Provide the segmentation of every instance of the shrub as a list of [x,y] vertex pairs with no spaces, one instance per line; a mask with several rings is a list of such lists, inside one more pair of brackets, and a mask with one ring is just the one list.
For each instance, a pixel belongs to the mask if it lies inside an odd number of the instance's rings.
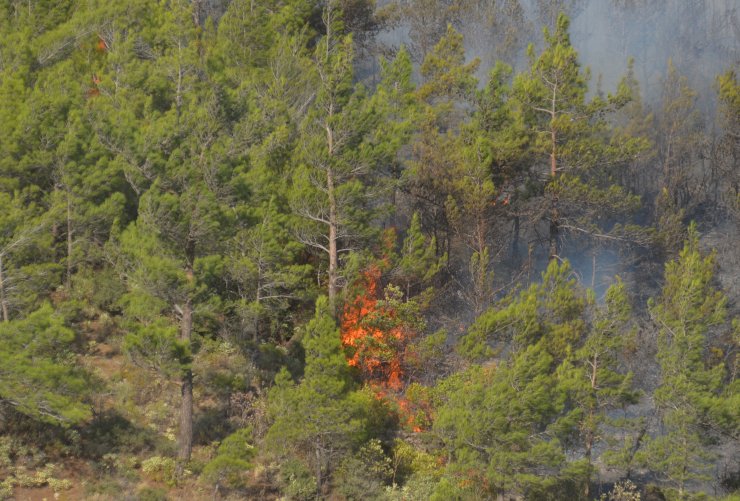
[[216,457],[206,464],[203,470],[203,478],[208,482],[232,488],[244,487],[244,479],[243,474],[252,467],[251,460],[255,454],[255,447],[251,444],[252,438],[251,428],[243,428],[227,437],[219,447]]
[[307,501],[315,498],[317,490],[317,481],[315,477],[303,462],[296,459],[290,459],[283,463],[280,468],[279,479],[281,486],[281,490],[290,500],[299,501]]
[[379,440],[373,439],[361,447],[357,453],[347,458],[342,462],[335,475],[338,491],[349,500],[364,500],[379,499],[383,497],[385,486],[390,483],[393,473],[391,459],[386,456]]
[[158,456],[154,456],[142,461],[142,472],[151,480],[165,483],[170,486],[176,485],[176,461],[171,458]]
[[160,488],[144,487],[138,491],[137,496],[137,501],[169,501],[165,490]]

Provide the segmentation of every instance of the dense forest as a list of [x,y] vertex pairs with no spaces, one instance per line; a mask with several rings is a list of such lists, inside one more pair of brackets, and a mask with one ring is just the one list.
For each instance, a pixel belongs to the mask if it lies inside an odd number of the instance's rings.
[[740,499],[740,51],[740,6],[725,0],[155,0],[1,0],[0,5],[0,499],[185,500],[649,500]]

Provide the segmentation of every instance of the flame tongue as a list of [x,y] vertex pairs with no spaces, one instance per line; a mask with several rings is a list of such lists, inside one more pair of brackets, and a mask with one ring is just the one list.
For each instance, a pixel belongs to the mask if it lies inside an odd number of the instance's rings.
[[[344,308],[341,324],[342,344],[350,350],[349,365],[360,368],[366,383],[396,391],[402,389],[402,365],[400,357],[399,348],[408,337],[402,328],[392,325],[395,312],[386,308],[380,308],[378,304],[377,291],[381,273],[377,266],[371,266],[363,275],[360,285],[361,291],[353,301],[347,303]],[[373,325],[378,323],[393,326],[385,329]],[[372,322],[379,319],[391,320],[387,322]]]
[[378,286],[380,282],[381,272],[378,266],[371,266],[355,285],[360,291],[354,299],[345,304],[341,322],[341,337],[342,343],[349,353],[348,364],[359,369],[366,384],[373,389],[376,398],[389,400],[398,404],[400,421],[415,432],[422,432],[422,427],[417,424],[414,413],[417,409],[400,392],[404,386],[403,358],[406,344],[416,333],[399,321],[397,312],[385,303],[378,304]]

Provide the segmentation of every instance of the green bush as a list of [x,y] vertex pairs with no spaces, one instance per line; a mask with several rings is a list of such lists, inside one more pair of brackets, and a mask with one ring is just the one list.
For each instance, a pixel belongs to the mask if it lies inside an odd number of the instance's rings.
[[202,477],[209,483],[221,485],[232,488],[244,487],[244,473],[252,467],[251,460],[255,454],[255,447],[251,444],[252,438],[251,428],[243,428],[228,436],[221,444],[214,459],[207,463],[203,469]]
[[170,486],[176,485],[176,461],[168,457],[154,456],[142,461],[142,472],[151,480],[165,483]]
[[168,497],[166,492],[164,489],[158,488],[144,487],[138,491],[137,496],[137,501],[168,501]]
[[12,499],[13,491],[13,484],[11,478],[7,478],[0,483],[0,501],[4,501]]
[[296,459],[288,459],[280,467],[279,479],[282,493],[289,499],[295,501],[307,501],[315,498],[317,490],[317,480],[313,474],[304,463]]
[[390,458],[385,455],[379,440],[373,439],[361,447],[357,453],[345,459],[335,473],[335,478],[338,492],[349,500],[367,500],[380,499],[384,496],[385,486],[389,484],[393,475],[393,471]]

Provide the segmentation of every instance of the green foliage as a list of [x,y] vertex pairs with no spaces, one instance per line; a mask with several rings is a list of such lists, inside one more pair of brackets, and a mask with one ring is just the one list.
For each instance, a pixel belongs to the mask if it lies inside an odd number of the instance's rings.
[[409,351],[408,362],[419,372],[423,372],[430,367],[435,367],[440,368],[444,366],[446,355],[446,347],[448,336],[448,332],[444,330],[439,330],[412,343],[409,347]]
[[0,483],[0,500],[13,499],[13,492],[16,487],[29,488],[48,487],[56,493],[60,493],[74,487],[71,480],[57,478],[54,473],[58,466],[52,463],[47,463],[33,471],[28,470],[24,465],[10,463],[5,447],[8,443],[0,440],[0,461],[7,464],[3,465],[7,473],[6,477]]
[[269,412],[274,420],[266,436],[267,449],[275,456],[286,460],[292,456],[309,465],[314,473],[315,482],[322,487],[326,474],[336,467],[337,460],[362,441],[364,435],[368,409],[366,401],[353,392],[348,366],[339,337],[339,332],[330,313],[327,299],[322,297],[317,302],[315,317],[304,328],[302,341],[306,352],[306,365],[302,381],[297,385],[291,381],[287,370],[283,369],[276,377],[275,385],[269,394]]
[[410,300],[412,288],[429,282],[444,266],[447,259],[446,254],[440,257],[436,257],[436,241],[434,237],[428,238],[422,232],[419,213],[414,213],[401,248],[400,256],[393,275],[405,285],[405,297]]
[[[644,414],[644,406],[627,409],[650,384],[627,371],[651,374],[649,331],[641,327],[643,284],[630,291],[619,279],[601,298],[579,286],[577,269],[560,257],[583,248],[563,245],[565,234],[599,240],[608,253],[641,245],[639,274],[682,245],[689,216],[710,224],[740,214],[737,171],[738,91],[736,70],[717,77],[717,135],[706,135],[698,93],[669,61],[659,103],[643,101],[633,61],[613,95],[605,95],[580,64],[563,11],[579,12],[574,1],[404,0],[377,7],[374,0],[88,1],[16,0],[0,3],[0,426],[0,498],[11,497],[16,487],[66,489],[53,464],[92,469],[104,478],[85,487],[88,496],[167,499],[167,490],[134,486],[140,477],[172,486],[194,472],[213,487],[249,497],[282,495],[290,499],[578,499],[595,496],[587,490],[596,467],[646,468],[671,498],[698,498],[740,428],[738,365],[740,321],[726,322],[735,301],[715,288],[715,256],[702,257],[694,227],[677,261],[667,265],[663,291],[648,307],[657,335],[660,386],[643,400],[657,409],[658,428]],[[389,399],[372,386],[372,371],[350,367],[337,322],[346,288],[370,261],[381,270],[371,291],[383,291],[358,323],[372,333],[356,346],[371,354],[362,361],[400,368],[404,377]],[[500,60],[483,76],[476,55],[511,59],[529,29],[527,15],[545,13],[551,26],[521,74]],[[549,233],[551,259],[539,283],[528,282],[543,263],[533,247],[525,264],[521,244],[543,242]],[[400,30],[411,47],[387,47],[380,30]],[[638,499],[634,486],[620,482],[604,499]],[[628,221],[637,211],[649,230]],[[180,419],[178,461],[173,456]]]
[[613,490],[608,493],[602,494],[599,500],[602,501],[640,501],[641,499],[640,493],[635,484],[629,480],[625,480],[615,484]]
[[453,477],[461,475],[477,489],[481,489],[483,478],[491,491],[488,495],[521,489],[525,492],[543,487],[546,481],[534,475],[534,470],[543,468],[554,473],[564,464],[564,455],[557,440],[549,440],[541,433],[562,409],[565,401],[564,394],[558,390],[554,379],[549,376],[553,361],[539,343],[526,348],[509,363],[504,363],[494,368],[473,367],[463,374],[444,384],[444,404],[438,409],[433,428],[455,451],[455,460],[447,469]]
[[297,459],[289,458],[281,462],[279,475],[282,492],[291,500],[304,501],[315,499],[317,490],[317,480],[305,464]]
[[553,259],[542,276],[542,282],[531,286],[517,296],[506,298],[480,316],[461,339],[457,350],[464,356],[472,360],[481,360],[495,354],[494,346],[513,341],[515,348],[522,348],[540,341],[556,359],[561,360],[573,345],[580,340],[586,326],[582,317],[587,303],[579,290],[567,262],[560,264]]
[[252,466],[251,461],[255,455],[251,429],[245,427],[225,438],[218,448],[216,456],[204,466],[202,477],[208,482],[233,488],[243,487],[244,483],[243,476]]
[[[638,136],[625,135],[624,130],[615,135],[606,118],[607,114],[624,106],[631,98],[628,87],[621,85],[616,95],[587,99],[590,71],[581,71],[577,52],[571,43],[568,31],[570,22],[566,14],[560,13],[554,31],[544,30],[546,46],[540,55],[535,55],[534,44],[529,46],[530,68],[528,73],[517,75],[513,87],[514,95],[524,113],[523,118],[534,136],[532,142],[534,155],[549,175],[541,186],[545,198],[542,213],[549,223],[550,256],[558,255],[560,231],[619,241],[620,238],[609,238],[613,219],[627,216],[639,206],[639,199],[626,193],[612,182],[613,173],[605,167],[634,158],[649,146],[649,142]],[[621,238],[626,244],[633,240]]]
[[385,455],[379,440],[373,439],[359,448],[355,454],[344,459],[337,469],[334,476],[338,492],[349,500],[380,499],[385,499],[384,488],[392,478],[392,472],[391,459]]
[[[462,339],[458,347],[459,352],[475,360],[483,360],[495,354],[494,347],[512,346],[514,350],[508,359],[492,361],[482,367],[474,365],[463,377],[453,376],[438,389],[442,405],[437,411],[434,428],[451,442],[457,458],[450,470],[465,474],[475,486],[484,477],[496,494],[513,490],[535,496],[576,491],[590,480],[592,448],[603,439],[604,422],[616,427],[616,422],[607,419],[607,411],[636,401],[637,394],[632,387],[632,375],[620,370],[618,357],[632,315],[623,282],[619,281],[607,291],[603,307],[596,305],[591,295],[581,290],[571,276],[569,266],[553,260],[542,277],[542,283],[533,285],[515,297],[506,298],[481,316]],[[565,462],[565,447],[583,450],[584,460]],[[542,467],[553,473],[550,481],[544,481],[532,472]],[[474,469],[466,470],[466,465],[476,465]]]
[[171,458],[158,456],[153,456],[142,461],[141,468],[144,475],[151,480],[164,483],[170,486],[176,485],[177,479],[175,474],[176,464],[175,460]]
[[446,33],[434,47],[433,51],[427,55],[420,69],[422,76],[428,81],[419,90],[419,97],[424,100],[432,100],[438,97],[462,97],[473,92],[477,82],[473,74],[479,64],[479,60],[476,59],[465,65],[465,50],[463,44],[463,36],[455,30],[452,26],[448,25]]
[[36,419],[66,426],[87,420],[91,415],[90,406],[85,403],[91,388],[91,380],[76,362],[71,348],[75,337],[74,333],[64,325],[64,320],[47,304],[24,319],[0,323],[0,390],[0,401],[15,407],[18,411]]
[[661,384],[654,393],[665,431],[648,442],[646,447],[638,457],[653,469],[666,477],[674,488],[678,499],[685,499],[687,483],[696,479],[705,479],[711,457],[704,447],[705,435],[701,428],[711,422],[711,409],[722,404],[722,398],[718,393],[725,367],[721,364],[709,368],[705,363],[704,352],[711,327],[723,324],[726,317],[726,296],[712,286],[715,265],[714,255],[704,256],[699,252],[698,232],[693,224],[689,229],[689,237],[677,260],[667,263],[665,269],[665,282],[659,300],[650,303],[650,313],[659,330],[657,358],[661,368]]
[[148,487],[144,487],[137,492],[137,501],[168,501],[169,498],[165,489],[159,488]]

